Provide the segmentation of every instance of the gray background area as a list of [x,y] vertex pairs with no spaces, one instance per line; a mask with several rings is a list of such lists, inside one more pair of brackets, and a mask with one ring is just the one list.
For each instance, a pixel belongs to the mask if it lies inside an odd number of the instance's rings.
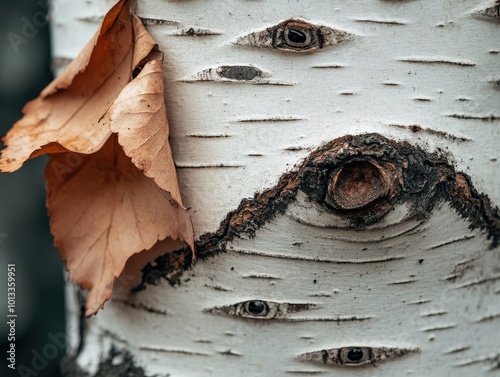
[[[65,352],[50,339],[49,334],[64,333],[64,305],[62,263],[53,245],[45,204],[45,194],[43,172],[46,158],[39,158],[26,164],[21,170],[13,174],[0,173],[0,304],[1,312],[0,341],[2,353],[0,376],[30,376],[28,369],[13,371],[6,366],[7,329],[6,325],[7,295],[7,263],[16,263],[16,307],[18,316],[16,320],[16,366],[23,365],[39,377],[59,377],[59,359]],[[52,77],[50,66],[50,40],[48,27],[42,23],[45,5],[43,1],[31,0],[2,1],[0,3],[0,135],[4,135],[14,122],[21,117],[22,106],[31,99],[35,98]],[[9,32],[26,39],[14,48],[12,39],[16,37]],[[39,26],[22,30],[27,20],[31,22],[37,21]]]

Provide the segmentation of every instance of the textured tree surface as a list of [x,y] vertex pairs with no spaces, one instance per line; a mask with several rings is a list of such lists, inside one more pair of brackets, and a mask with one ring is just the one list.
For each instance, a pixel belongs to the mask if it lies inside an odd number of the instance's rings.
[[[197,263],[192,267],[190,251],[180,248],[144,266],[142,277],[123,275],[120,287],[103,311],[87,321],[80,320],[78,300],[68,287],[71,345],[64,369],[72,376],[272,376],[314,375],[365,376],[483,376],[499,374],[500,291],[499,216],[495,204],[500,202],[498,171],[499,79],[498,4],[492,1],[362,1],[276,2],[227,0],[222,2],[145,0],[137,3],[137,13],[165,55],[164,66],[167,114],[171,128],[170,138],[184,202],[190,209],[197,238]],[[54,59],[59,66],[76,55],[75,34],[91,36],[107,8],[100,2],[75,1],[54,9]]]

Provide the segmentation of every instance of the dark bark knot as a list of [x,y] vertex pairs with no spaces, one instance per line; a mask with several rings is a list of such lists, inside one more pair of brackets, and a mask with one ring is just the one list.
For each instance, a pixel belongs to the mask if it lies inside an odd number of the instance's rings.
[[261,226],[287,210],[289,204],[295,201],[300,190],[310,201],[324,210],[347,220],[352,228],[359,229],[381,220],[395,205],[404,204],[409,208],[407,217],[427,218],[436,204],[446,200],[464,217],[468,218],[472,227],[484,229],[492,241],[492,247],[496,247],[500,234],[500,222],[498,209],[492,205],[487,196],[476,191],[467,175],[457,172],[440,150],[430,153],[406,142],[396,142],[375,133],[337,138],[313,151],[295,170],[282,176],[276,186],[241,202],[240,207],[228,215],[217,232],[203,235],[197,245],[200,258],[224,248],[225,243],[244,233],[252,237]]
[[337,208],[342,210],[348,210],[359,209],[377,200],[385,197],[396,191],[399,185],[398,178],[398,171],[391,172],[388,166],[379,165],[375,161],[365,160],[354,161],[337,170],[333,176],[329,185],[327,193],[327,201]]
[[[396,142],[375,133],[353,136],[345,136],[334,140],[313,151],[294,171],[284,174],[275,186],[248,199],[243,199],[238,208],[229,213],[216,232],[202,235],[196,245],[198,258],[205,258],[224,251],[228,242],[243,235],[254,237],[259,228],[277,216],[285,213],[289,205],[297,200],[299,192],[303,193],[310,205],[318,208],[325,214],[339,217],[347,221],[349,227],[360,230],[366,226],[381,221],[396,205],[405,204],[407,208],[406,218],[426,219],[438,203],[447,202],[462,216],[470,221],[470,228],[481,228],[491,241],[491,248],[497,247],[500,236],[500,216],[498,208],[493,205],[487,196],[477,191],[467,175],[457,172],[441,151],[431,153],[405,142]],[[148,283],[155,283],[162,276],[167,277],[188,267],[191,262],[190,253],[188,249],[169,254],[170,262],[159,258],[156,264],[145,266],[142,288]]]
[[[432,186],[444,178],[427,169],[416,149],[412,152],[400,150],[397,145],[376,135],[366,135],[364,141],[360,143],[361,137],[354,137],[350,143],[343,139],[334,141],[312,154],[310,159],[305,165],[301,174],[299,188],[308,195],[310,199],[323,206],[325,210],[335,213],[351,221],[352,226],[359,227],[373,223],[384,217],[393,207],[397,203],[408,201],[415,203],[422,202],[423,198],[431,199],[430,191],[426,190],[431,182]],[[434,156],[435,162],[439,164],[439,158]]]
[[220,66],[217,70],[220,76],[229,79],[241,81],[244,80],[251,80],[257,77],[262,76],[262,71],[254,67],[250,66]]
[[335,166],[330,170],[326,167],[311,167],[304,172],[302,183],[302,188],[317,200],[344,214],[351,213],[357,213],[357,218],[370,217],[374,221],[384,216],[392,207],[393,198],[400,193],[403,184],[402,171],[392,163],[387,161],[377,162],[374,158],[360,156],[349,159],[343,163]]

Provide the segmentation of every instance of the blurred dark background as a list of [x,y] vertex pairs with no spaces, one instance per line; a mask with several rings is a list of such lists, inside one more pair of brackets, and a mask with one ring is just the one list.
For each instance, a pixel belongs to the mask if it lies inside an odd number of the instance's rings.
[[[0,305],[1,310],[0,343],[2,347],[1,376],[15,376],[60,377],[59,360],[65,351],[59,349],[53,357],[45,367],[43,361],[33,360],[37,352],[42,355],[48,344],[53,343],[48,335],[65,332],[63,277],[63,266],[53,245],[45,204],[45,193],[43,173],[46,158],[38,158],[25,164],[21,170],[12,174],[0,173]],[[26,102],[36,97],[52,78],[51,68],[49,28],[41,12],[45,13],[46,2],[42,0],[23,0],[9,1],[1,0],[0,5],[0,133],[2,137],[21,115],[21,109]],[[8,362],[5,356],[7,352],[7,263],[16,263],[16,309],[18,316],[16,320],[16,367],[24,365],[36,374],[21,370],[13,371],[7,367]],[[28,26],[26,20],[34,27]],[[52,352],[55,347],[49,347]]]

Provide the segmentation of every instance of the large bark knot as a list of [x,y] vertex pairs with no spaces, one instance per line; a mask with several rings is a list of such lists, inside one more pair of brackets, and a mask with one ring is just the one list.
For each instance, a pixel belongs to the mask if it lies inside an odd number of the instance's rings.
[[[498,246],[500,238],[500,212],[490,201],[486,195],[477,192],[467,175],[457,172],[441,151],[431,153],[411,144],[388,139],[378,134],[353,135],[349,135],[333,140],[313,151],[295,170],[283,174],[276,185],[250,198],[243,199],[238,208],[228,214],[216,232],[202,235],[196,244],[196,256],[202,259],[224,251],[228,242],[240,237],[256,237],[259,228],[288,211],[290,204],[298,202],[304,211],[311,209],[322,215],[321,219],[313,219],[321,226],[321,221],[329,222],[323,226],[335,229],[333,218],[338,219],[342,228],[360,229],[386,219],[391,210],[401,209],[400,220],[428,218],[435,206],[446,200],[462,217],[469,219],[471,227],[485,230],[493,248]],[[165,276],[164,266],[166,261],[158,260],[156,264],[145,269],[144,283],[158,280],[158,276]],[[180,250],[185,256],[185,268],[190,264],[189,250]]]

